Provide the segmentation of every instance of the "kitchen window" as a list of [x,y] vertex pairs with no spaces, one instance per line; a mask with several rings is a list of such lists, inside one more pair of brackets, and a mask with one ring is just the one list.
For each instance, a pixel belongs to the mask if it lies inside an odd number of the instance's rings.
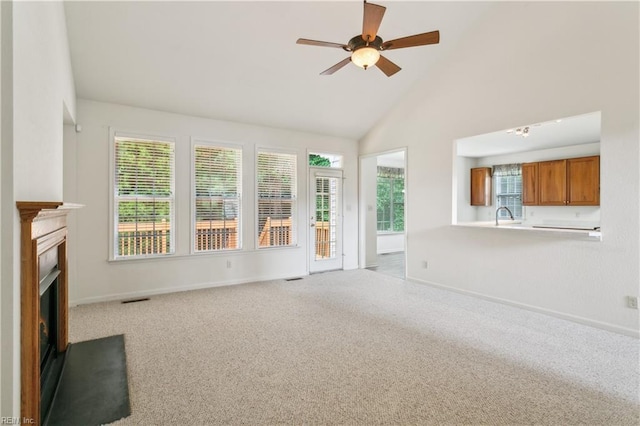
[[[497,165],[493,166],[493,174],[495,193],[495,201],[496,209],[503,206],[509,208],[516,219],[521,219],[523,215],[522,200],[522,168],[521,164],[505,164],[503,165]],[[509,213],[503,209],[498,212],[498,218],[510,219]]]

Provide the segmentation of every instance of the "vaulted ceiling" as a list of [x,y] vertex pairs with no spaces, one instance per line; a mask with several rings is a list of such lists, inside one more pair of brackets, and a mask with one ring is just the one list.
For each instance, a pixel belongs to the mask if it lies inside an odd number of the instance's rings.
[[472,36],[473,26],[492,5],[484,2],[420,2],[376,1],[387,9],[378,34],[385,40],[436,30],[440,30],[440,44],[389,51],[384,54],[403,69],[390,79],[377,69],[362,70],[351,64],[331,76],[319,76],[320,72],[349,56],[343,49],[296,45],[298,37],[343,43],[362,31],[363,4],[359,1],[316,2],[66,2],[65,6],[72,64],[78,97],[183,114],[360,139],[417,82],[429,77],[438,64],[455,56],[455,46],[462,38]]

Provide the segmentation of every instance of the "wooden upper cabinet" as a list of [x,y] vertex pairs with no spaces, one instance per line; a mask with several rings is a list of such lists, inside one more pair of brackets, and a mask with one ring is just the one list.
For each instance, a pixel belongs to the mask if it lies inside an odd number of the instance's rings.
[[599,179],[600,175],[599,164],[600,156],[587,157],[567,159],[567,205],[600,205],[600,184]]
[[534,206],[539,204],[539,196],[538,173],[538,163],[524,163],[522,166],[522,204],[526,206]]
[[[549,206],[558,205],[595,206],[600,205],[600,183],[599,156],[591,156],[589,157],[574,158],[563,160],[547,161],[538,163],[538,205],[545,205]],[[525,174],[525,164],[523,167],[523,205],[537,205],[535,204],[525,204],[524,201],[527,196],[524,189],[527,184]]]
[[556,160],[552,161],[538,162],[539,205],[566,205],[566,190],[567,186],[566,171],[566,166],[567,160]]
[[480,168],[471,168],[471,185],[470,204],[473,206],[491,206],[491,168],[487,167]]

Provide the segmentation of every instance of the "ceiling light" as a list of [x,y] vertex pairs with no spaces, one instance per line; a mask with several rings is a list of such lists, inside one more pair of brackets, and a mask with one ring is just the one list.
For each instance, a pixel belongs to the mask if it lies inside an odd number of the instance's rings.
[[379,51],[372,47],[365,46],[354,51],[351,56],[351,61],[356,65],[366,70],[369,67],[376,64],[380,57]]
[[512,129],[507,130],[507,133],[511,133],[517,135],[517,136],[521,136],[525,138],[529,136],[530,135],[529,130],[530,132],[530,127],[528,126],[524,127],[515,129],[515,131]]

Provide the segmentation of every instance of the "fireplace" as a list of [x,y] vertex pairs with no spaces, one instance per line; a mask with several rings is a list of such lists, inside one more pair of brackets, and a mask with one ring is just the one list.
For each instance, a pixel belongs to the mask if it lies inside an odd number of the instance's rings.
[[66,218],[70,208],[81,207],[58,202],[17,202],[21,220],[21,417],[31,424],[41,424],[46,419],[60,376],[68,343],[67,335],[68,329],[67,261],[66,254],[67,235]]
[[45,420],[49,411],[60,375],[64,359],[64,353],[58,349],[58,339],[60,320],[59,278],[61,271],[58,265],[58,247],[54,247],[39,256],[39,339],[40,391],[40,407],[41,417]]

